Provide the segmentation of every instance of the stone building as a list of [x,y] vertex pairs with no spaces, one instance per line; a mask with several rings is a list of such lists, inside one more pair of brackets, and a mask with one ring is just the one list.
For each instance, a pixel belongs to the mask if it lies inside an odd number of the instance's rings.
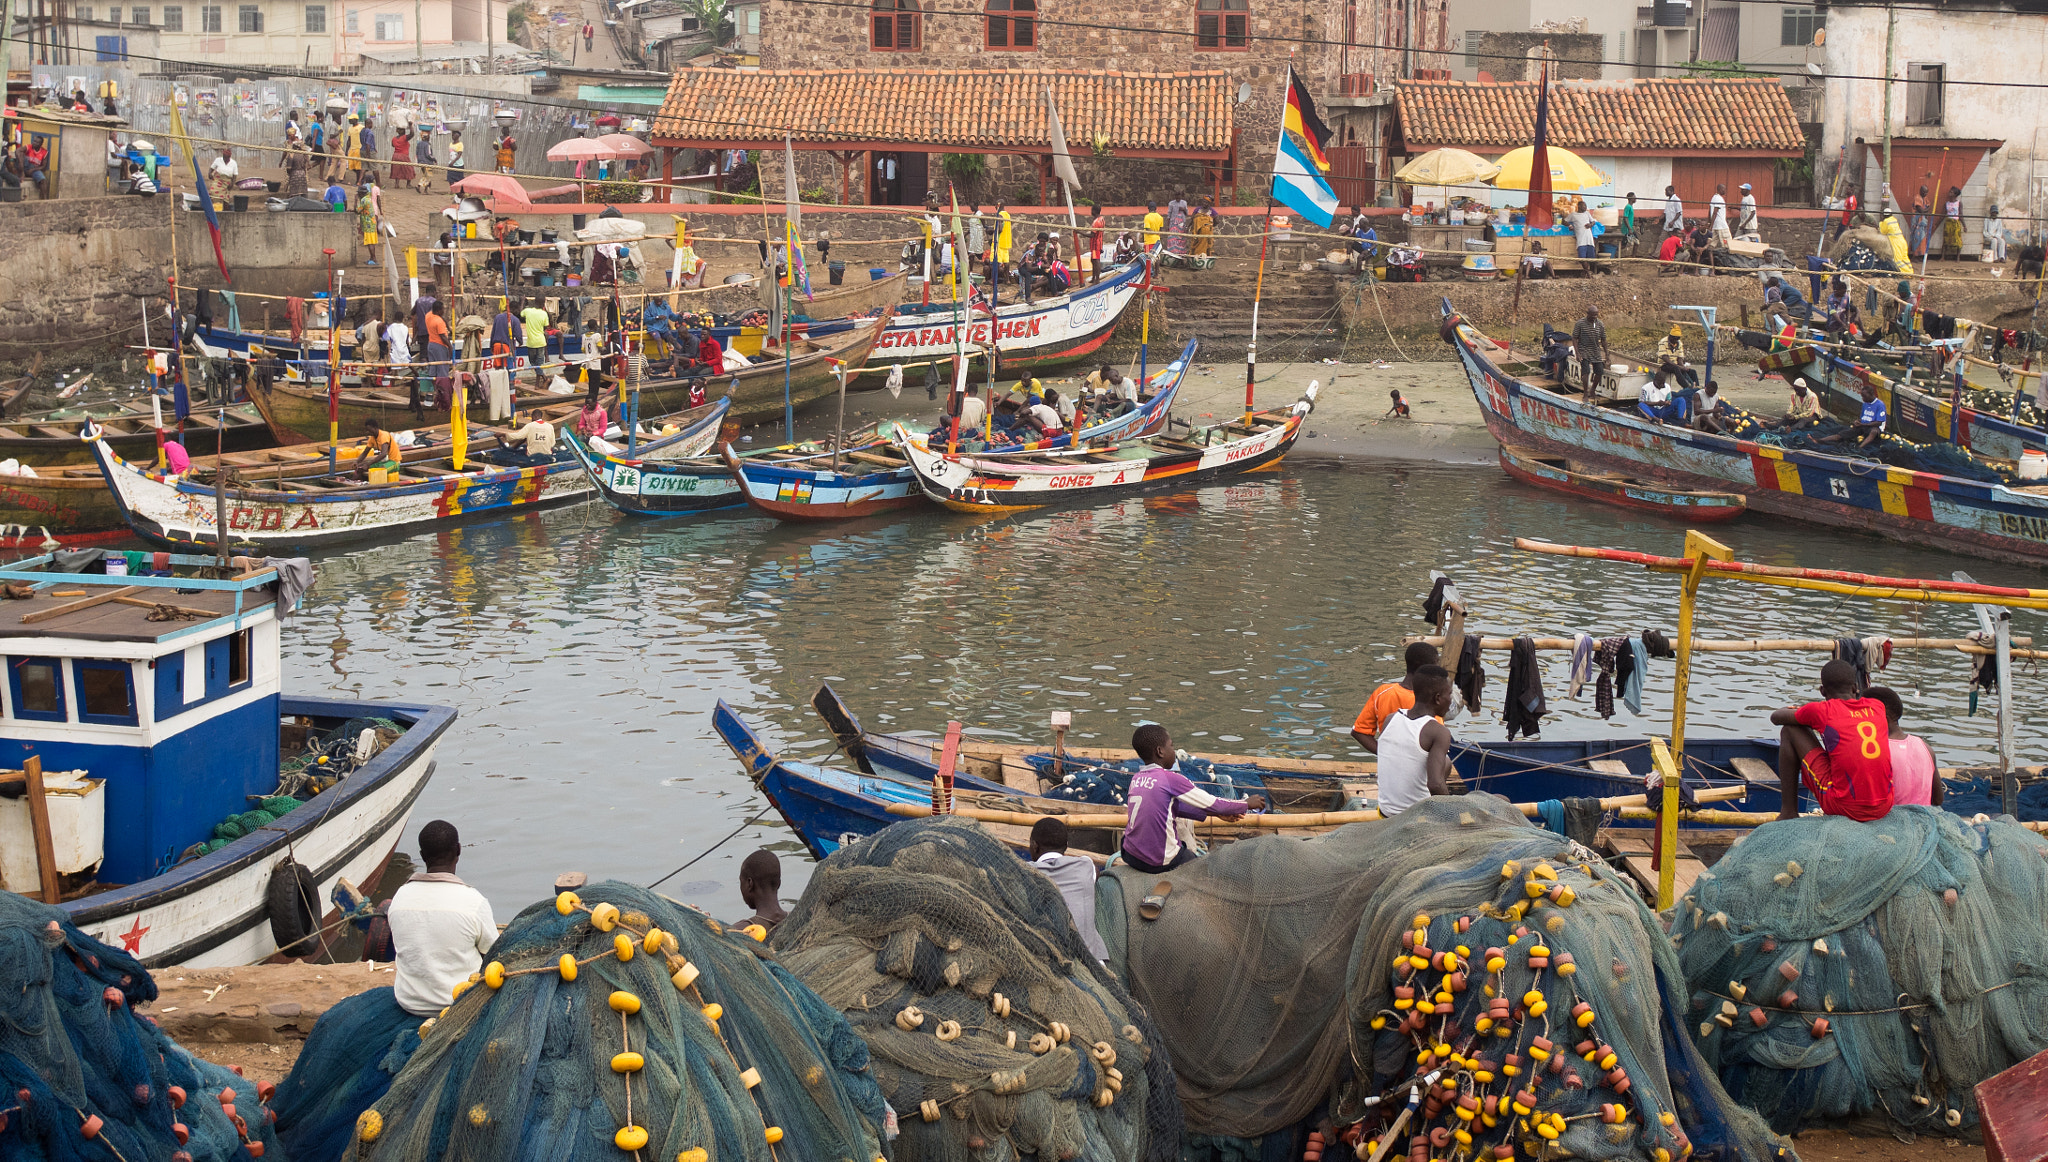
[[[1059,70],[1131,74],[1223,74],[1234,103],[1232,150],[1221,176],[1244,202],[1262,200],[1276,142],[1288,63],[1305,79],[1334,135],[1332,181],[1345,201],[1372,201],[1374,177],[1384,168],[1394,82],[1402,78],[1447,76],[1447,0],[1161,0],[1143,5],[1092,3],[1085,0],[978,0],[972,5],[940,4],[933,0],[874,0],[866,7],[765,0],[759,52],[763,70]],[[1096,159],[1101,196],[1112,199],[1183,180],[1191,191],[1212,183],[1201,173],[1160,174],[1158,167]],[[1015,164],[996,158],[997,186],[1013,185]],[[1175,110],[1158,111],[1170,123]]]

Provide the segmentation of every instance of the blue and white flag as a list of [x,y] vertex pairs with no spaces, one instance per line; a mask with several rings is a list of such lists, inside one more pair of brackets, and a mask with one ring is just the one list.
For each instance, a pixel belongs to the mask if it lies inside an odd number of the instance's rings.
[[1275,158],[1272,192],[1274,200],[1294,210],[1319,228],[1328,228],[1333,222],[1339,201],[1331,185],[1322,178],[1302,148],[1283,128]]

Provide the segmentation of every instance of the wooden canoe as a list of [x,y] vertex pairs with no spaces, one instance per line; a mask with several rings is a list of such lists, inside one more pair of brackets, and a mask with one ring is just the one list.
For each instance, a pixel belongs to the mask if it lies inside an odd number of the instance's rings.
[[[323,384],[280,380],[267,387],[252,381],[248,388],[251,401],[260,412],[277,444],[285,445],[325,443],[329,435],[328,394]],[[366,419],[375,419],[388,430],[397,431],[448,424],[451,408],[444,402],[415,414],[410,405],[410,393],[402,387],[370,388],[345,384],[338,403],[338,434],[344,440],[362,436]],[[576,395],[564,396],[529,388],[522,382],[513,389],[512,407],[523,410],[580,398]],[[469,409],[473,425],[481,415],[482,409],[473,404]]]
[[1716,523],[1734,519],[1746,509],[1741,494],[1681,489],[1616,474],[1576,470],[1568,460],[1515,453],[1503,447],[1499,454],[1501,466],[1508,475],[1520,481],[1576,497],[1643,512],[1649,512],[1692,523]]
[[[83,419],[55,422],[28,420],[0,423],[0,459],[11,458],[34,468],[92,463],[93,453],[81,436]],[[226,451],[241,451],[273,444],[269,429],[253,405],[239,404],[229,406],[224,428],[217,406],[195,405],[183,425],[188,444],[209,451],[218,438]],[[153,456],[156,439],[152,413],[147,405],[130,402],[102,418],[93,419],[107,445],[123,456]],[[175,432],[180,425],[166,414],[167,431]]]
[[[837,393],[839,384],[835,367],[860,368],[892,315],[887,310],[879,317],[850,330],[813,341],[799,338],[793,341],[788,375],[788,398],[796,411]],[[782,416],[785,405],[785,371],[780,348],[772,348],[762,361],[739,372],[703,377],[713,395],[722,387],[729,387],[732,400],[730,419],[745,426]],[[696,376],[648,381],[640,388],[640,407],[643,414],[669,413],[688,406],[689,385]]]

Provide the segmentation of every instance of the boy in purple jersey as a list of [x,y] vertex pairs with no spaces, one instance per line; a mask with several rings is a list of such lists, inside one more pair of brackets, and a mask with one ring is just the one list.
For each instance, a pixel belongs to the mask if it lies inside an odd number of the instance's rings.
[[1175,826],[1177,818],[1200,819],[1216,816],[1234,818],[1266,808],[1266,799],[1255,793],[1242,802],[1219,799],[1196,787],[1193,782],[1172,768],[1178,757],[1165,727],[1150,723],[1137,729],[1132,738],[1132,748],[1146,765],[1132,777],[1126,803],[1128,820],[1121,847],[1122,861],[1140,872],[1159,874],[1194,858],[1194,851],[1181,843]]

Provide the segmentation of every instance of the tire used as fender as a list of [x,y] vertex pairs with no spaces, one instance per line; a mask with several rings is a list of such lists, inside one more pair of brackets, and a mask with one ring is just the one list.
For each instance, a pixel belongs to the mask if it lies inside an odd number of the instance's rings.
[[292,957],[307,957],[319,951],[321,943],[318,933],[320,910],[319,885],[308,868],[288,858],[275,867],[267,889],[267,909],[271,931],[281,955]]

